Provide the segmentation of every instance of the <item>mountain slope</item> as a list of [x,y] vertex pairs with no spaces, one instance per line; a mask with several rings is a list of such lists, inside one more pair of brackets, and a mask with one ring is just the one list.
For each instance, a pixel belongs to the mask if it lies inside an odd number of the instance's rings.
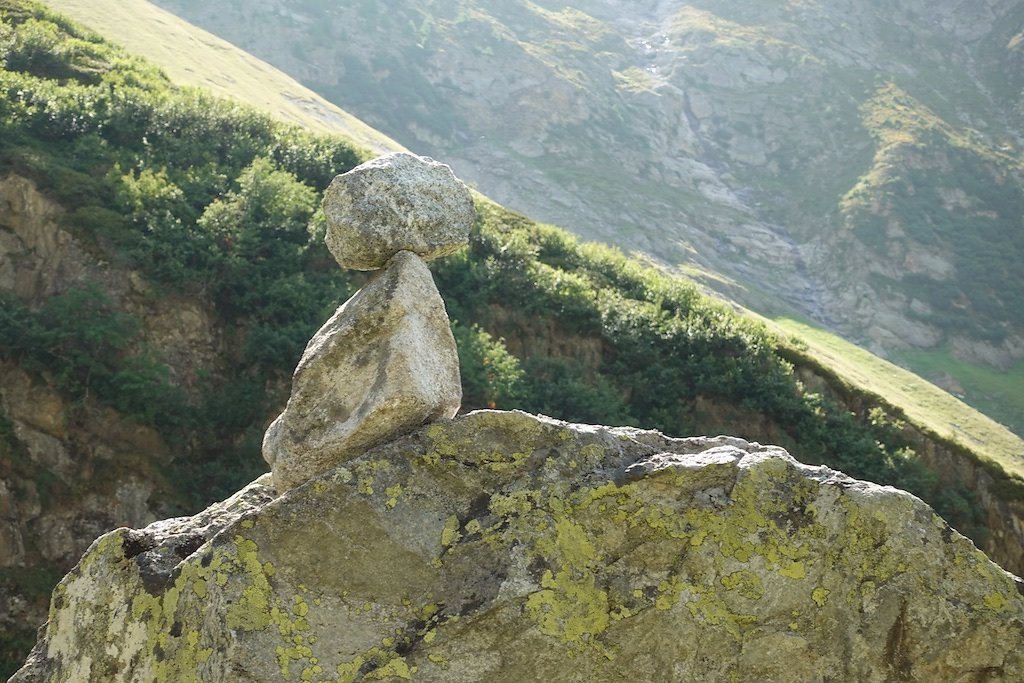
[[48,5],[65,15],[123,45],[132,52],[145,55],[163,68],[175,82],[205,88],[216,94],[241,101],[263,110],[271,111],[283,120],[303,126],[313,131],[342,133],[359,145],[379,153],[402,150],[401,145],[318,95],[268,64],[253,57],[215,36],[182,21],[175,16],[144,0],[58,0]]
[[[45,615],[49,579],[58,576],[97,532],[117,525],[137,526],[223,496],[260,471],[259,436],[287,393],[287,378],[308,336],[359,281],[340,272],[323,249],[316,197],[335,173],[352,167],[364,154],[347,139],[299,131],[246,107],[172,84],[158,70],[33,4],[0,0],[0,84],[5,94],[0,111],[0,363],[0,476],[0,596],[3,655],[13,661],[34,623]],[[653,426],[673,434],[726,432],[786,446],[808,462],[829,462],[857,475],[906,487],[930,501],[1008,567],[1024,566],[1016,531],[1024,514],[1020,471],[988,462],[978,452],[929,432],[880,398],[848,385],[809,355],[698,293],[690,283],[661,275],[603,246],[588,245],[481,199],[470,249],[436,265],[435,276],[457,325],[466,407],[518,407],[577,420]]]
[[874,351],[931,372],[944,386],[997,411],[994,417],[1024,431],[1024,399],[991,401],[996,388],[963,363],[1010,371],[1024,359],[1024,301],[1021,294],[1024,196],[1021,156],[1024,109],[1020,85],[1024,7],[1014,0],[981,3],[850,0],[819,0],[781,5],[724,0],[627,2],[620,0],[457,2],[402,0],[381,11],[377,3],[259,0],[228,9],[190,0],[162,0],[158,3],[269,61],[415,150],[444,158],[489,195],[508,206],[686,269],[708,286],[766,315],[802,315]]
[[[1008,472],[1018,476],[1024,475],[1024,464],[1020,455],[1024,452],[1024,442],[1000,429],[989,421],[962,419],[958,417],[969,410],[954,400],[928,389],[928,385],[914,382],[910,375],[889,385],[915,385],[911,392],[885,398],[899,410],[929,419],[921,420],[928,430],[955,439],[959,438],[985,457],[997,463]],[[870,368],[873,364],[865,354],[862,359],[851,364],[850,359],[858,356],[847,348],[837,356],[833,351],[830,358],[822,351],[827,366],[838,366],[835,372],[847,382],[863,391],[884,381],[885,376],[900,377],[899,371],[879,360],[877,369]],[[515,340],[521,333],[513,335],[506,332],[505,336],[510,337],[519,354],[524,356],[531,343],[524,339],[517,346]],[[815,338],[828,340],[827,335],[819,336],[808,332],[804,335],[813,346]],[[174,43],[164,43],[169,47],[156,53],[171,54],[174,50],[168,48]],[[936,421],[935,415],[949,416]],[[670,423],[665,428],[674,431]]]
[[[777,323],[783,335],[794,335],[799,345],[806,345],[843,379],[865,391],[876,393],[929,429],[945,438],[963,441],[1010,472],[1024,477],[1024,441],[990,419],[978,414],[953,397],[907,372],[842,341],[825,331],[780,318]],[[85,24],[114,38],[127,32],[120,26],[144,26],[150,17],[146,2],[119,3],[119,22],[100,19],[82,10],[86,3],[79,0],[51,0],[50,5],[69,9],[72,14],[88,19]],[[157,31],[139,45],[140,53],[171,70],[177,63],[177,44],[182,34],[190,45],[199,40],[191,36],[191,30],[203,37],[204,32],[176,19],[166,20],[178,22],[174,31]],[[189,82],[202,83],[218,78],[219,67],[198,53]],[[231,58],[236,67],[232,72],[232,80],[245,82],[259,78],[266,68],[258,67],[246,72],[246,65],[254,63],[250,56]],[[87,4],[103,17],[110,17],[115,0],[95,0]],[[287,113],[270,107],[269,112],[287,120]],[[301,86],[288,85],[286,91]]]

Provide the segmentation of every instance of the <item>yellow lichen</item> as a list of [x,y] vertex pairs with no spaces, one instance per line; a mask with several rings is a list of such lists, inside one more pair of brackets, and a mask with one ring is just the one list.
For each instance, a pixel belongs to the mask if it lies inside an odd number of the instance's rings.
[[257,556],[257,547],[256,543],[241,536],[235,536],[234,541],[237,553],[236,560],[240,570],[246,573],[250,581],[243,590],[237,602],[228,606],[226,612],[226,622],[229,628],[252,631],[266,628],[270,623],[270,597],[271,589],[262,565]]
[[398,655],[390,651],[374,647],[359,655],[349,662],[339,664],[335,669],[338,676],[337,683],[354,683],[359,680],[362,669],[368,665],[375,665],[373,669],[361,678],[366,681],[383,680],[395,677],[410,681],[416,669],[409,666],[404,657]]
[[785,566],[779,570],[779,574],[795,580],[801,580],[805,577],[806,571],[803,562],[790,562]]
[[411,680],[413,671],[403,657],[396,656],[383,665],[367,674],[363,679],[368,681],[375,680],[386,680],[389,678],[396,677],[405,680]]
[[457,516],[450,516],[447,520],[441,536],[441,545],[446,548],[452,546],[461,538],[461,534],[458,530],[460,526]]
[[984,608],[995,611],[1002,611],[1009,608],[1010,602],[1006,597],[1006,596],[999,592],[992,592],[983,597]]
[[741,595],[747,598],[755,600],[762,598],[765,592],[762,581],[758,575],[748,570],[743,570],[721,577],[720,582],[729,591],[735,590]]
[[568,571],[563,570],[555,574],[548,570],[543,575],[541,584],[543,589],[533,593],[527,599],[527,613],[544,634],[558,637],[576,647],[594,643],[594,638],[606,630],[609,623],[608,594],[596,587],[593,575],[575,577]]
[[676,591],[681,592],[680,588],[684,589],[688,597],[686,605],[692,616],[703,621],[708,624],[721,627],[731,636],[738,641],[757,623],[757,617],[749,614],[738,614],[731,611],[720,596],[712,589],[692,584],[678,583]]
[[393,509],[397,504],[398,499],[402,493],[402,487],[400,483],[393,484],[395,485],[390,486],[385,489],[385,495],[388,497],[385,505],[389,509]]
[[448,430],[440,425],[432,425],[427,431],[426,435],[431,441],[435,452],[441,456],[450,457],[457,455],[459,452],[459,445],[452,441]]

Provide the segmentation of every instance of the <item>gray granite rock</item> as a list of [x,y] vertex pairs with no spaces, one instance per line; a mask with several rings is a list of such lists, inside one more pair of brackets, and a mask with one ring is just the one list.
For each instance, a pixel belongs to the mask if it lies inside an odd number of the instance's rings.
[[373,446],[397,438],[429,421],[455,416],[462,399],[457,351],[443,302],[423,259],[406,250],[395,255],[381,274],[344,303],[310,340],[293,376],[292,392],[285,410],[269,428],[263,442],[263,456],[272,466],[275,484],[282,492]]
[[412,251],[426,260],[452,253],[466,244],[475,214],[471,195],[466,185],[455,176],[449,167],[432,159],[402,152],[379,157],[336,177],[326,191],[323,204],[327,225],[326,244],[341,266],[347,268],[370,270],[381,268],[399,250]]
[[792,683],[914,681],[1017,681],[1024,680],[1024,603],[1019,584],[914,497],[895,489],[853,480],[830,469],[799,464],[783,450],[729,437],[674,439],[642,430],[566,424],[521,413],[485,411],[440,422],[363,454],[278,497],[266,478],[197,516],[156,523],[140,531],[119,529],[99,539],[55,590],[47,629],[14,683],[100,681],[416,681],[423,683],[494,681],[651,681]]

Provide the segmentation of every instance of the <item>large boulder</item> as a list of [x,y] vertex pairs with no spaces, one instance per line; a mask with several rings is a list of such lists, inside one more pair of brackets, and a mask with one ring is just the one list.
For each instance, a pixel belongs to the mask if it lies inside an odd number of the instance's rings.
[[456,178],[449,166],[429,158],[402,152],[378,157],[334,178],[325,193],[323,207],[327,223],[326,244],[341,266],[361,270],[379,269],[399,250],[409,250],[427,260],[452,253],[466,244],[475,214],[471,195],[465,184]]
[[454,417],[462,398],[457,350],[444,305],[425,262],[413,252],[401,251],[389,261],[386,270],[345,302],[311,339],[295,371],[291,395],[283,413],[271,425],[264,436],[263,456],[272,467],[275,485],[282,492],[372,447],[405,434],[432,420]]
[[1019,584],[911,495],[798,463],[781,449],[726,437],[671,439],[654,432],[567,424],[519,413],[480,412],[438,423],[361,455],[278,497],[267,476],[195,517],[159,522],[140,531],[121,529],[100,538],[54,592],[49,623],[15,683],[75,681],[622,681],[1024,681],[1024,603]]

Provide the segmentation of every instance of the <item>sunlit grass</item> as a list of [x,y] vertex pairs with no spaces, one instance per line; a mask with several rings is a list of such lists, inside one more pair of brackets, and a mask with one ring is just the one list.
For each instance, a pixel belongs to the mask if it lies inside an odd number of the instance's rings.
[[854,386],[877,394],[904,411],[910,419],[942,436],[967,446],[978,454],[999,464],[1010,474],[1024,478],[1024,441],[1003,426],[917,375],[876,356],[865,350],[830,333],[794,319],[781,317],[767,323],[782,335],[794,337],[805,344],[809,353],[824,365],[831,368]]
[[1024,427],[1024,362],[1019,362],[1006,371],[957,359],[945,351],[907,351],[898,353],[895,357],[899,362],[925,378],[940,378],[949,377],[958,384],[964,399],[985,413],[1003,422],[1019,433]]
[[378,152],[403,149],[399,144],[303,86],[282,72],[225,41],[143,0],[46,0],[49,7],[79,22],[108,39],[159,65],[176,83],[206,88],[216,94],[245,102],[287,121],[301,125],[313,131],[340,133],[362,146]]

